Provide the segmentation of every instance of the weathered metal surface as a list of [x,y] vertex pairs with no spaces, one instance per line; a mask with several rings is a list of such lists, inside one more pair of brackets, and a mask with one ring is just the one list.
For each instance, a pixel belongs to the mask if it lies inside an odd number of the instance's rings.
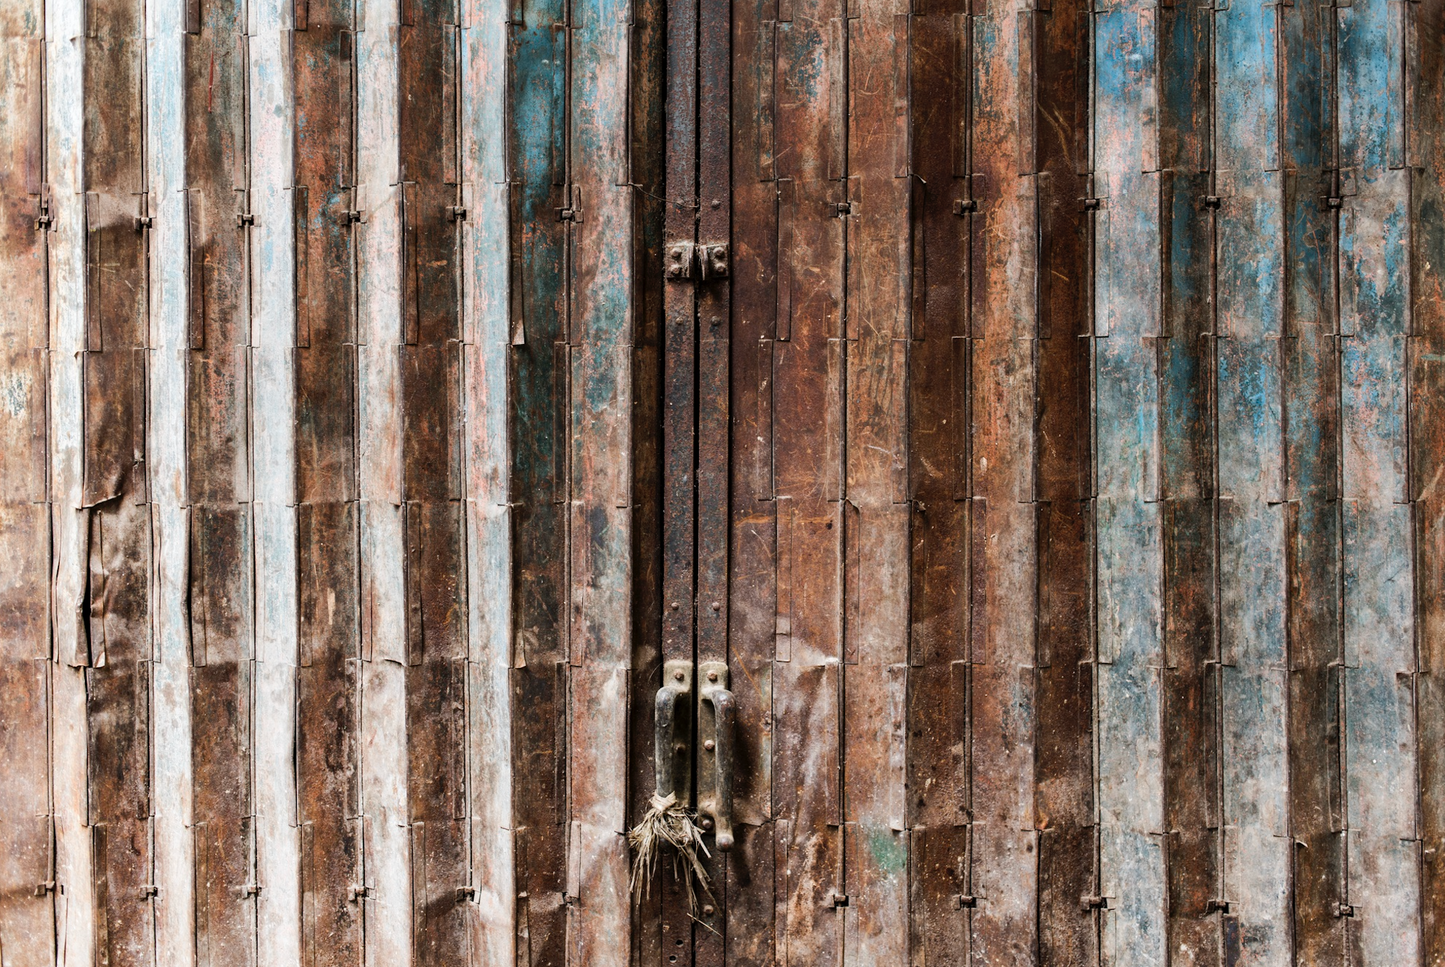
[[355,26],[351,4],[309,0],[294,7],[289,55],[281,66],[289,75],[292,104],[292,261],[294,277],[294,364],[296,584],[295,705],[296,727],[295,823],[298,827],[300,962],[309,967],[359,963],[363,949],[363,905],[354,891],[363,881],[359,727],[361,704],[358,675],[361,639],[358,546],[356,280],[353,223],[348,213],[355,208]]
[[1155,158],[1159,68],[1155,10],[1123,3],[1094,18],[1095,94],[1093,175],[1090,196],[1095,198],[1094,422],[1096,510],[1097,747],[1102,960],[1119,966],[1166,962],[1165,771],[1161,712],[1163,699],[1163,509],[1159,493],[1161,402],[1156,339],[1161,332],[1162,234],[1160,216],[1160,176]]
[[47,214],[43,7],[39,4],[15,4],[0,13],[0,193],[0,290],[7,294],[0,312],[0,379],[6,402],[0,409],[0,550],[9,565],[0,585],[0,707],[0,801],[6,804],[0,827],[0,935],[4,960],[19,967],[52,963],[56,925],[53,892],[55,879],[50,793],[50,533],[47,466],[48,228],[36,222]]
[[910,964],[968,963],[970,908],[953,902],[956,896],[971,894],[967,854],[969,829],[968,678],[969,503],[967,485],[970,242],[975,214],[955,214],[954,201],[972,197],[967,153],[972,72],[969,65],[970,26],[964,3],[938,3],[919,10],[911,24],[910,105],[932,104],[933,111],[911,110],[911,217],[908,382],[910,431],[907,446],[911,524],[910,624],[905,778],[908,788],[905,817],[908,825]]
[[467,893],[470,857],[466,802],[466,628],[461,462],[459,246],[457,5],[449,0],[404,0],[397,29],[400,259],[400,344],[398,350],[402,518],[404,547],[404,610],[408,820],[410,825],[411,962],[420,965],[452,964],[468,958]]
[[970,335],[969,490],[971,509],[969,608],[970,812],[970,895],[982,897],[970,917],[972,963],[1022,966],[1033,959],[1038,915],[1037,814],[1034,796],[1038,558],[1037,404],[1038,272],[1038,179],[1036,173],[1034,97],[1036,89],[1035,16],[1002,3],[975,4],[971,24],[974,80],[969,156],[977,214],[971,217]]
[[1414,755],[1416,654],[1414,524],[1408,481],[1409,417],[1407,346],[1412,330],[1409,241],[1410,177],[1401,167],[1404,132],[1403,40],[1400,15],[1383,3],[1338,8],[1336,33],[1339,190],[1338,283],[1341,395],[1341,497],[1342,505],[1344,822],[1347,866],[1346,901],[1354,916],[1346,932],[1349,955],[1363,963],[1418,959],[1420,914],[1417,775]]
[[1279,170],[1279,94],[1277,88],[1277,10],[1242,6],[1215,16],[1214,79],[1229,94],[1216,97],[1213,153],[1214,241],[1217,248],[1215,338],[1218,588],[1220,819],[1223,831],[1221,892],[1225,962],[1248,954],[1252,963],[1277,964],[1290,962],[1288,885],[1291,855],[1286,754],[1286,520],[1283,423],[1284,250],[1283,176]]
[[774,819],[774,959],[781,965],[841,962],[844,952],[845,840],[842,811],[843,723],[841,719],[846,532],[856,519],[844,491],[846,398],[844,305],[846,253],[853,185],[847,180],[847,12],[841,5],[802,0],[778,0],[773,55],[773,173],[778,183],[776,339],[772,344],[772,475],[776,514],[776,629],[771,693],[773,746],[771,813]]
[[191,764],[196,954],[198,965],[247,965],[257,963],[254,775],[254,605],[250,403],[251,283],[248,247],[250,227],[250,158],[246,104],[248,41],[243,7],[238,3],[207,4],[187,26],[184,48],[185,175],[188,237],[188,332],[186,468],[189,519],[188,600],[190,651]]
[[1295,963],[1345,963],[1344,936],[1348,919],[1335,914],[1346,901],[1341,770],[1341,558],[1339,484],[1339,381],[1335,271],[1336,215],[1329,205],[1334,154],[1329,65],[1332,61],[1333,11],[1301,7],[1279,10],[1280,163],[1285,172],[1283,201],[1285,272],[1282,354],[1284,369],[1283,429],[1285,441],[1287,608],[1290,834],[1292,841],[1293,946]]
[[1430,966],[1445,962],[1445,876],[1441,851],[1445,833],[1445,699],[1441,677],[1445,660],[1442,583],[1445,578],[1445,519],[1442,515],[1440,477],[1445,451],[1442,382],[1445,372],[1445,309],[1440,274],[1433,267],[1442,264],[1441,211],[1445,196],[1445,72],[1445,33],[1440,29],[1443,11],[1437,3],[1425,3],[1405,19],[1407,104],[1404,159],[1411,168],[1410,254],[1411,330],[1409,365],[1410,419],[1410,499],[1414,505],[1416,586],[1417,718],[1416,750],[1419,756],[1419,830],[1421,865],[1421,960]]
[[155,958],[149,884],[153,883],[150,788],[150,689],[147,663],[153,658],[150,613],[151,539],[145,463],[147,361],[146,236],[136,218],[145,214],[143,121],[145,104],[142,5],[116,0],[89,4],[84,10],[81,161],[85,282],[72,296],[83,300],[81,403],[67,413],[83,421],[78,511],[84,581],[78,603],[81,625],[66,663],[84,668],[84,713],[86,785],[84,823],[89,844],[93,927],[90,956],[105,964],[146,964]]
[[[1442,90],[1439,4],[1018,6],[978,0],[573,0],[242,3],[12,0],[0,7],[0,282],[1,583],[0,960],[7,964],[741,964],[1377,964],[1445,962],[1439,860],[1442,836],[1439,440]],[[629,894],[625,836],[654,789],[652,698],[665,660],[694,664],[699,686],[735,695],[734,733],[713,732],[717,703],[688,709],[686,797],[701,804],[732,783],[733,848],[706,831],[711,890],[694,909],[669,864],[638,900]],[[674,241],[691,271],[667,275]]]
[[1094,749],[1095,675],[1092,619],[1092,542],[1090,397],[1091,345],[1090,229],[1093,217],[1079,201],[1087,184],[1089,85],[1089,11],[1083,4],[1055,3],[1047,13],[1033,13],[1030,41],[1035,80],[1031,141],[1034,158],[1038,250],[1035,277],[1037,308],[1034,397],[1037,600],[1035,698],[1034,826],[1038,829],[1038,931],[1036,959],[1046,963],[1091,964],[1098,960],[1098,916],[1079,899],[1098,894]]

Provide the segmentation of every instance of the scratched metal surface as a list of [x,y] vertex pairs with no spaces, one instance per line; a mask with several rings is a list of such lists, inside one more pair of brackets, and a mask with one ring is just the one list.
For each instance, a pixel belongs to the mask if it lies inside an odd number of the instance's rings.
[[[1445,508],[1438,479],[1445,464],[1445,3],[1356,0],[1335,5],[965,0],[0,0],[0,966],[680,965],[1445,965]],[[668,865],[641,903],[630,898],[626,835],[653,791],[653,700],[664,660],[726,661],[735,699],[733,849],[705,857],[714,892],[694,911]],[[727,244],[728,274],[668,279],[666,247]]]

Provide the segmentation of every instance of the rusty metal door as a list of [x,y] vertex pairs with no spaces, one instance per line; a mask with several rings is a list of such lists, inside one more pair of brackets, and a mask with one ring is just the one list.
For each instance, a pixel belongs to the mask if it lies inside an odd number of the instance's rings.
[[[0,967],[567,967],[1436,965],[1445,960],[1445,525],[1445,0],[1298,3],[1011,0],[0,0]],[[662,816],[686,831],[699,867],[641,861],[628,836]]]

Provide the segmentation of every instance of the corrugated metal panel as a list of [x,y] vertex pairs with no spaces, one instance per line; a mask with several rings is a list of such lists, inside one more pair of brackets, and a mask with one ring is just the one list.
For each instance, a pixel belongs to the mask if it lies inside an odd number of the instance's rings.
[[[465,1],[9,0],[0,5],[0,541],[8,568],[0,582],[0,964],[457,965],[1399,964],[1440,959],[1442,816],[1440,413],[1442,53],[1439,2],[1189,6],[964,0]],[[671,865],[631,896],[626,831],[648,810],[656,776],[653,700],[665,661],[695,668],[675,754],[692,765],[681,798],[700,806],[711,886],[696,906]]]

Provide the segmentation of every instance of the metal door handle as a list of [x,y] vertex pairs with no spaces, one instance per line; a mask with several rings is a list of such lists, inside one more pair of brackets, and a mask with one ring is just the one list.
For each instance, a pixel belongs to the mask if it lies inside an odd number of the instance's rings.
[[688,661],[667,661],[664,666],[664,684],[656,693],[654,746],[655,762],[655,790],[658,797],[674,796],[684,807],[690,803],[690,737],[689,732],[690,698],[692,690],[692,663]]
[[698,732],[704,743],[699,758],[699,795],[698,812],[702,828],[714,830],[716,846],[721,851],[730,851],[734,842],[731,819],[733,768],[733,732],[736,708],[733,694],[728,689],[728,669],[725,662],[702,662],[699,669],[702,679],[699,690],[698,711]]

